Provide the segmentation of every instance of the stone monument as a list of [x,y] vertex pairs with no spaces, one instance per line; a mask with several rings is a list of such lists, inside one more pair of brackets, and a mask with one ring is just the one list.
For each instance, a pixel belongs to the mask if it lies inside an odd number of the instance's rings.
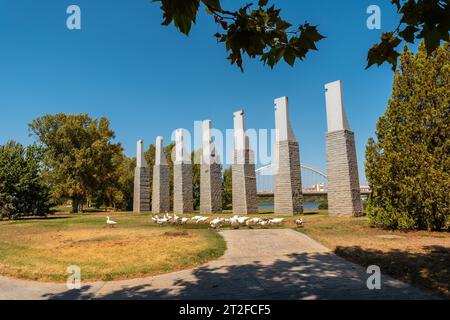
[[325,85],[326,93],[326,104],[328,129],[326,145],[327,153],[328,185],[328,210],[330,215],[347,216],[357,216],[363,214],[360,190],[359,177],[354,134],[351,130],[345,112],[344,107],[341,81],[336,81]]
[[175,134],[176,136],[175,157],[174,166],[174,213],[179,214],[189,214],[193,212],[193,189],[191,156],[189,150],[187,150],[184,138],[185,138],[183,129],[178,129]]
[[275,163],[274,171],[275,191],[275,214],[280,215],[299,215],[303,213],[303,199],[301,175],[300,152],[299,144],[297,142],[289,120],[288,105],[288,97],[282,97],[275,100],[275,116],[276,138]]
[[150,212],[150,175],[149,168],[144,156],[143,145],[143,141],[139,140],[137,143],[137,156],[136,154],[137,164],[135,170],[134,188],[133,209],[134,213]]
[[258,213],[256,178],[254,156],[249,143],[249,139],[245,132],[244,117],[244,111],[242,110],[234,113],[234,150],[232,170],[232,194],[233,214],[254,214]]
[[202,146],[201,169],[200,194],[200,212],[204,214],[213,214],[222,212],[222,168],[219,157],[216,151],[214,141],[213,143],[211,132],[211,120],[207,120],[202,122]]
[[152,208],[152,213],[164,213],[170,211],[170,187],[169,183],[170,177],[169,165],[165,156],[163,146],[163,137],[157,137],[156,141],[156,145],[155,164],[153,168],[153,185]]

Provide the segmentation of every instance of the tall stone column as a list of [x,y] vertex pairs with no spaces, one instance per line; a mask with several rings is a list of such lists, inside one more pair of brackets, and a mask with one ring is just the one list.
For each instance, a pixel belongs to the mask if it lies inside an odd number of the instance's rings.
[[206,214],[222,213],[222,168],[219,157],[215,149],[214,143],[212,139],[211,130],[211,120],[205,120],[202,125],[202,154],[201,171],[200,194],[200,212]]
[[149,168],[144,156],[143,145],[143,141],[139,140],[137,143],[137,164],[135,170],[134,187],[133,210],[134,213],[150,212],[150,175]]
[[283,97],[275,100],[276,145],[274,174],[275,182],[275,214],[280,215],[299,215],[303,213],[303,199],[301,175],[300,152],[299,145],[294,134],[289,120],[288,107],[288,97]]
[[169,166],[163,150],[163,137],[157,137],[156,142],[156,147],[155,164],[153,170],[153,185],[152,208],[152,213],[164,213],[170,211],[170,184],[169,186],[170,175]]
[[232,192],[233,212],[236,214],[254,214],[258,213],[257,196],[256,177],[254,157],[253,153],[250,147],[248,136],[245,134],[244,111],[242,110],[234,113],[234,153],[232,169]]
[[343,100],[341,80],[325,85],[328,129],[326,145],[327,151],[328,185],[328,210],[330,215],[343,216],[357,216],[363,213],[362,207],[356,151],[355,144],[354,134],[351,130],[345,113]]
[[193,212],[193,197],[192,166],[190,154],[186,147],[185,141],[184,130],[179,128],[176,132],[176,143],[175,150],[176,148],[174,167],[174,213],[179,214],[189,214]]

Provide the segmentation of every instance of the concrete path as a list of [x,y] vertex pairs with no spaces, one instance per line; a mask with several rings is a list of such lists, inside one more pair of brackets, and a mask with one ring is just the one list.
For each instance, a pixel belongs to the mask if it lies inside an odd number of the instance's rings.
[[382,276],[382,289],[377,291],[369,291],[366,285],[368,276],[363,268],[340,258],[315,241],[304,235],[292,230],[280,229],[278,230],[254,230],[222,231],[228,246],[226,254],[218,260],[197,268],[154,277],[126,281],[87,283],[79,290],[68,291],[63,284],[53,284],[16,280],[0,277],[0,299],[190,299],[197,300],[220,299],[391,299],[433,299],[437,297],[386,276]]

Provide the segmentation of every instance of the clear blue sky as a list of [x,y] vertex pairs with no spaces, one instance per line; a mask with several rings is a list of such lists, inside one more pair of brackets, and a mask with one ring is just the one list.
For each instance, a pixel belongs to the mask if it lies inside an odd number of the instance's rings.
[[[282,9],[282,16],[293,22],[319,24],[320,31],[328,37],[319,44],[319,52],[312,52],[305,62],[296,64],[294,69],[282,63],[272,71],[257,61],[246,61],[246,70],[244,74],[225,60],[226,52],[211,36],[217,31],[209,16],[202,12],[188,39],[172,27],[162,27],[159,6],[149,0],[72,0],[68,1],[0,0],[0,144],[12,138],[25,144],[32,142],[26,125],[34,118],[49,113],[74,113],[87,112],[95,117],[105,115],[110,119],[118,141],[122,142],[127,155],[134,156],[136,139],[143,138],[148,146],[160,134],[168,140],[173,129],[180,127],[191,129],[195,120],[211,119],[215,128],[224,129],[232,127],[232,112],[244,107],[248,128],[270,128],[274,127],[273,99],[280,96],[289,96],[292,124],[301,146],[302,161],[326,170],[325,145],[326,123],[324,84],[339,79],[343,80],[346,109],[351,127],[355,130],[361,182],[365,183],[363,164],[365,147],[368,138],[374,135],[376,121],[384,112],[390,93],[393,74],[389,66],[365,70],[367,50],[378,40],[381,32],[395,28],[398,18],[388,0],[326,0],[304,1],[295,0],[275,1]],[[66,8],[71,4],[80,5],[82,12],[82,31],[70,31],[66,29]],[[382,30],[367,30],[366,25],[366,9],[371,3],[382,7]],[[225,6],[233,1],[223,0]]]

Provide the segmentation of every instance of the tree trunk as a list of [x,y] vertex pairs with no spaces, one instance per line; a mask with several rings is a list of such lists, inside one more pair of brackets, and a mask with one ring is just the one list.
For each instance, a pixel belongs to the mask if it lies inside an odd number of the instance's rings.
[[78,213],[79,213],[80,202],[77,198],[73,198],[72,201],[72,209],[71,213],[75,214]]

